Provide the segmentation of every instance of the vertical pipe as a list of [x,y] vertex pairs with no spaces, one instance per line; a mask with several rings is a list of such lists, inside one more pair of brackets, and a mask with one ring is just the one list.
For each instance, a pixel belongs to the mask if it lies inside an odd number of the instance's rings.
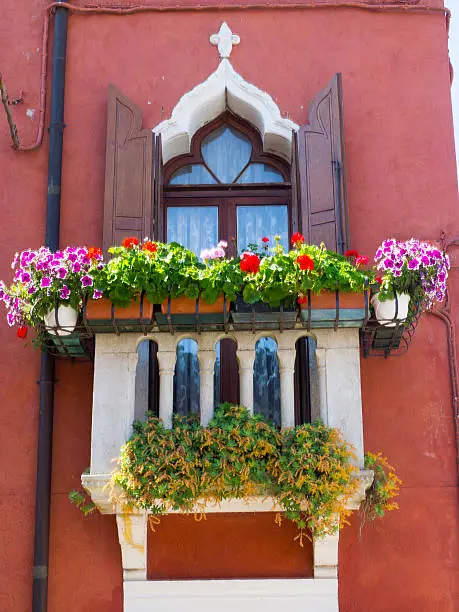
[[[43,353],[41,358],[40,393],[40,402],[38,430],[35,525],[32,612],[46,612],[48,595],[48,569],[49,547],[52,450],[54,387],[54,359],[47,353]],[[64,121],[64,95],[68,12],[66,8],[57,7],[55,12],[51,102],[51,119],[49,131],[48,183],[45,244],[52,250],[57,250],[59,245],[62,155]]]

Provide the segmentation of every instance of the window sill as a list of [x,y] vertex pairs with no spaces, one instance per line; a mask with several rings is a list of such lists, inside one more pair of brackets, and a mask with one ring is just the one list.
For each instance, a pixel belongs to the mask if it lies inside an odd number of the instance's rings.
[[[229,513],[252,512],[272,512],[283,511],[272,496],[256,496],[245,499],[229,499],[219,503],[197,503],[195,509],[196,513],[207,512]],[[119,503],[111,502],[110,474],[82,474],[81,481],[83,486],[100,512],[104,514],[125,514],[126,512]],[[359,474],[359,489],[347,506],[349,510],[358,510],[365,496],[365,492],[373,482],[373,470],[361,470]],[[139,514],[141,511],[133,510],[131,514]],[[175,510],[170,510],[169,513],[180,513]]]

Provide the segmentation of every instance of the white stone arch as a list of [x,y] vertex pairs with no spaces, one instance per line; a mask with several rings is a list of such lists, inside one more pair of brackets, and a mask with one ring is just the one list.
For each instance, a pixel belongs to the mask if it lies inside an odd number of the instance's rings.
[[202,83],[183,95],[173,110],[170,118],[159,123],[153,130],[155,134],[161,135],[163,164],[179,155],[189,153],[192,138],[199,128],[213,120],[228,109],[257,127],[261,135],[265,152],[275,154],[291,162],[292,132],[298,130],[299,126],[291,120],[282,117],[279,108],[270,95],[245,80],[236,72],[228,59],[222,59],[217,69]]

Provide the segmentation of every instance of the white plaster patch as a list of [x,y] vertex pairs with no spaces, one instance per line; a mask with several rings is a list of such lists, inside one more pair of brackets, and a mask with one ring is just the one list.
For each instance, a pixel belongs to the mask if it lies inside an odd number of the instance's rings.
[[26,112],[26,116],[30,118],[32,120],[34,120],[34,118],[36,110],[34,109],[27,109]]

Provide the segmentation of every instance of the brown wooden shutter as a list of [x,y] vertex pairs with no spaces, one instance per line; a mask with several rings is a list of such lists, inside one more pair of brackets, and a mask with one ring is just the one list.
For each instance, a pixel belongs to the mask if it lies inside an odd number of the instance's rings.
[[342,253],[349,248],[349,243],[343,124],[341,74],[336,74],[325,88],[314,97],[309,106],[308,124],[300,127],[298,136],[299,146],[298,170],[300,199],[300,228],[308,242],[315,244],[325,243],[326,247]]
[[108,108],[104,216],[103,246],[105,254],[109,246],[114,244],[119,245],[125,236],[134,236],[141,240],[146,236],[152,236],[152,172],[153,134],[151,129],[142,129],[142,111],[114,86],[109,85]]

